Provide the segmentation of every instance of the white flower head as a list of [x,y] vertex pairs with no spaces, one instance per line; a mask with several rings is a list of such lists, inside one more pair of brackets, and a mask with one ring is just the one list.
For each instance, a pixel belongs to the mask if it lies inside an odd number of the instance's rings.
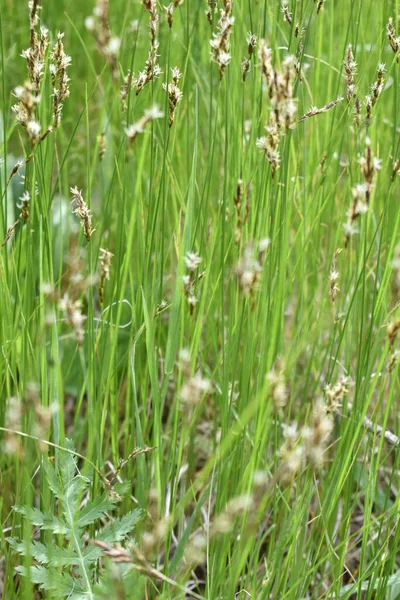
[[186,266],[190,272],[194,272],[198,268],[202,261],[201,257],[196,253],[192,252],[188,252],[185,257],[184,259]]

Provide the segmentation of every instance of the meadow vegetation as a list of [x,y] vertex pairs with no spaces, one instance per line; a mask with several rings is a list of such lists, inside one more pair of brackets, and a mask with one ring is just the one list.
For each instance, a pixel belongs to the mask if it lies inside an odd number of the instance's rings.
[[0,595],[3,600],[187,599],[394,600],[400,598],[399,456],[400,262],[400,94],[400,4],[399,0],[175,0],[166,7],[156,0],[2,1],[0,7],[0,348]]

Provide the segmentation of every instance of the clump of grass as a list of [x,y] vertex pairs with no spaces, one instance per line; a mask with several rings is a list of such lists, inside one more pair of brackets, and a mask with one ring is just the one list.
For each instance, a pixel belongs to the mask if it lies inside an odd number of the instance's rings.
[[398,463],[399,275],[398,156],[398,43],[395,18],[373,0],[351,2],[236,2],[204,0],[198,6],[177,0],[164,7],[153,0],[138,2],[83,0],[74,14],[68,4],[31,2],[20,15],[11,1],[2,4],[0,26],[2,52],[0,98],[0,233],[0,341],[0,450],[2,535],[0,541],[0,597],[21,600],[37,598],[219,598],[328,598],[394,600],[399,579],[398,540]]

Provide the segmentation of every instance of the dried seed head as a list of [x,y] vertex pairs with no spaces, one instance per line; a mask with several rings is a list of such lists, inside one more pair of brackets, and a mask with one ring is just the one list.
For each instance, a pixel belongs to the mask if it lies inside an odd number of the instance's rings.
[[185,257],[184,261],[186,266],[188,270],[192,273],[197,270],[202,261],[201,257],[199,257],[198,253],[190,252],[188,252]]
[[102,131],[100,135],[98,137],[98,143],[99,145],[98,154],[100,161],[102,161],[106,152],[106,132]]
[[179,6],[183,4],[183,0],[175,0],[172,2],[167,6],[163,6],[166,11],[167,17],[167,21],[170,28],[172,27],[173,19],[173,15],[175,11]]
[[381,161],[375,157],[372,152],[370,139],[367,137],[365,141],[365,147],[364,156],[359,160],[363,182],[356,185],[352,188],[352,193],[353,199],[352,204],[347,213],[347,223],[344,225],[346,237],[345,242],[345,247],[347,247],[350,237],[359,231],[354,226],[355,220],[361,215],[368,211],[372,191],[374,187],[374,183],[377,172],[381,169]]
[[289,398],[289,391],[286,384],[286,379],[284,371],[283,366],[278,360],[277,363],[267,375],[266,377],[269,385],[268,392],[273,401],[274,407],[276,411],[286,406]]
[[179,79],[182,77],[182,73],[179,71],[178,67],[175,67],[171,69],[172,71],[172,80],[169,84],[164,83],[163,88],[167,91],[169,102],[169,127],[171,127],[173,123],[175,118],[175,114],[178,103],[182,100],[183,93],[178,86]]
[[377,78],[371,88],[371,98],[372,108],[373,108],[383,89],[384,85],[384,75],[386,68],[385,64],[382,63],[378,65]]
[[18,121],[23,126],[29,137],[32,144],[37,145],[44,137],[41,133],[41,127],[40,123],[36,121],[35,116],[36,108],[40,101],[40,95],[35,94],[33,86],[30,81],[26,81],[23,86],[17,86],[14,90],[14,96],[18,99],[18,103],[12,106],[12,109],[15,114]]
[[283,424],[282,428],[285,440],[278,452],[278,456],[281,462],[279,468],[277,477],[280,482],[284,484],[290,483],[296,474],[303,468],[305,460],[305,454],[304,447],[301,441],[301,432],[298,431],[297,423],[292,423],[290,426]]
[[396,33],[395,29],[393,25],[393,19],[394,18],[390,17],[386,28],[387,30],[387,34],[390,46],[396,56],[396,59],[398,63],[400,59],[399,51],[400,47],[400,38],[396,37]]
[[343,63],[345,73],[347,80],[347,89],[346,93],[347,101],[350,102],[355,95],[355,79],[357,64],[354,59],[352,44],[349,44],[347,48],[346,57]]
[[247,36],[247,45],[248,55],[247,57],[243,57],[242,62],[242,71],[243,81],[246,81],[247,74],[250,70],[251,66],[251,58],[254,52],[255,48],[257,44],[257,38],[256,34],[249,32]]
[[232,2],[226,1],[220,12],[220,20],[219,18],[217,29],[210,41],[211,51],[211,58],[219,67],[219,71],[220,79],[222,79],[225,70],[231,59],[230,48],[230,38],[234,22],[234,18],[232,15]]
[[180,393],[180,397],[183,409],[187,418],[190,419],[193,411],[198,405],[204,397],[206,395],[211,392],[212,388],[211,383],[208,379],[203,377],[199,370],[195,375],[186,380],[181,389]]
[[337,257],[343,249],[339,248],[335,250],[332,261],[330,273],[329,278],[330,285],[329,294],[331,298],[332,302],[335,302],[337,294],[340,290],[338,286],[339,275],[340,275],[336,268]]
[[104,295],[104,289],[105,281],[110,279],[110,272],[111,262],[113,254],[106,249],[100,248],[100,255],[99,259],[101,264],[101,274],[100,279],[99,294],[100,304],[103,305]]
[[348,394],[350,381],[348,377],[346,376],[339,379],[337,383],[333,385],[329,384],[325,386],[325,394],[327,402],[326,409],[328,413],[337,413],[341,408],[344,396]]
[[290,13],[286,4],[282,4],[281,8],[281,12],[282,12],[284,16],[284,20],[288,22],[291,26],[293,23],[292,13]]
[[18,456],[23,456],[23,449],[20,436],[13,432],[21,431],[22,427],[23,413],[23,406],[21,400],[16,397],[11,397],[6,401],[5,420],[5,425],[10,431],[6,432],[3,448],[6,454],[14,454]]
[[268,49],[265,39],[261,39],[259,45],[259,59],[261,67],[262,72],[266,80],[266,81],[269,88],[274,78],[274,71],[272,65],[272,51],[269,47]]
[[391,350],[393,346],[400,328],[400,317],[399,317],[389,323],[387,327],[387,334],[389,343],[389,347]]
[[118,62],[118,57],[121,41],[118,37],[112,36],[109,21],[109,0],[97,0],[97,4],[93,10],[92,14],[85,19],[85,25],[88,30],[91,31],[95,39],[99,53],[101,54],[110,68],[114,83],[118,82],[119,77]]
[[82,303],[80,299],[74,301],[69,298],[68,294],[66,294],[59,300],[59,307],[62,312],[64,312],[67,324],[73,329],[77,343],[80,347],[83,343],[84,337],[84,324],[86,317],[82,313]]
[[302,438],[304,442],[305,453],[306,461],[310,463],[312,467],[320,469],[323,465],[326,451],[333,428],[333,417],[328,411],[326,406],[321,400],[317,400],[313,406],[308,426],[303,428],[302,433]]
[[134,87],[136,87],[136,95],[138,95],[143,88],[150,82],[157,78],[161,75],[161,68],[158,64],[157,59],[159,55],[157,53],[158,47],[159,45],[156,39],[152,44],[146,61],[144,70],[139,72],[139,74],[137,78],[133,80],[132,85]]
[[360,126],[361,124],[361,102],[360,98],[356,98],[356,100],[354,106],[354,112],[353,121],[356,126]]
[[79,217],[86,238],[89,242],[91,236],[95,231],[92,226],[92,219],[91,212],[88,206],[84,200],[81,192],[76,186],[70,188],[72,196],[71,204],[73,207],[73,213]]
[[122,111],[125,112],[127,109],[127,103],[129,92],[134,86],[134,82],[135,80],[133,75],[129,69],[127,73],[127,74],[124,78],[124,82],[121,88],[120,93]]
[[365,99],[366,114],[365,119],[365,123],[367,127],[371,124],[372,120],[372,108],[373,104],[372,103],[372,99],[371,95],[367,95]]
[[217,11],[217,4],[216,0],[207,0],[207,3],[208,7],[205,13],[210,24],[211,25],[212,25],[213,19],[213,15],[218,12]]
[[343,97],[338,97],[337,99],[328,103],[328,104],[321,108],[313,107],[299,119],[299,122],[309,118],[320,114],[326,112],[334,107],[339,103],[343,101]]
[[293,84],[296,74],[295,64],[296,60],[294,56],[287,56],[282,63],[282,72],[272,68],[271,52],[266,45],[265,40],[260,40],[259,55],[262,72],[266,80],[268,88],[268,92],[271,108],[268,123],[265,129],[268,135],[258,138],[256,144],[264,153],[266,158],[271,166],[271,174],[273,178],[276,171],[279,167],[280,161],[280,156],[279,147],[281,136],[296,126],[297,104],[297,100],[293,96]]
[[393,181],[396,177],[396,175],[400,174],[400,159],[396,159],[393,164],[392,175],[392,179]]
[[6,236],[2,244],[3,248],[9,240],[13,234],[18,224],[22,222],[23,220],[28,221],[29,217],[29,209],[30,195],[28,191],[25,191],[21,197],[19,202],[16,206],[20,209],[20,213],[16,221],[9,227],[7,231]]
[[248,32],[246,40],[247,41],[248,49],[248,54],[249,58],[251,58],[253,54],[257,44],[257,35],[254,33]]
[[195,286],[197,282],[203,278],[204,272],[197,276],[195,274],[198,268],[202,261],[202,258],[195,252],[188,252],[184,258],[184,262],[187,269],[188,273],[183,276],[182,279],[184,286],[184,293],[186,297],[190,307],[190,314],[193,314],[197,299],[195,291]]
[[50,70],[53,88],[53,127],[57,128],[60,125],[63,105],[65,99],[69,97],[69,83],[70,79],[67,75],[66,69],[71,65],[71,57],[65,54],[63,43],[62,41],[64,34],[59,32],[57,38],[57,42],[53,49],[51,56],[53,62],[50,66]]
[[132,145],[138,135],[144,132],[146,126],[152,121],[163,117],[164,115],[159,109],[157,105],[155,105],[150,109],[145,110],[144,116],[140,120],[126,128],[125,127],[125,132],[129,140],[131,145]]
[[239,286],[245,297],[252,296],[257,289],[259,288],[263,266],[264,253],[258,252],[258,256],[255,256],[254,246],[251,244],[246,247],[236,266],[235,270],[238,280]]
[[205,536],[202,534],[197,533],[190,538],[187,545],[186,543],[184,557],[185,555],[185,561],[189,568],[193,569],[196,566],[203,563],[206,557],[205,551],[207,544]]

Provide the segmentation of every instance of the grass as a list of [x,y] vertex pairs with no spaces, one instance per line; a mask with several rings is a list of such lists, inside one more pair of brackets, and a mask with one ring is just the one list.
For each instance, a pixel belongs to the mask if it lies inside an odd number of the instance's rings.
[[[0,457],[1,479],[0,592],[2,599],[71,598],[317,599],[326,598],[393,600],[400,598],[399,529],[398,359],[399,297],[399,178],[391,175],[399,157],[399,67],[385,30],[390,16],[397,27],[399,1],[327,0],[317,15],[318,1],[288,2],[293,23],[286,22],[277,0],[234,0],[229,63],[220,79],[218,65],[210,59],[210,39],[218,30],[218,12],[208,22],[206,0],[186,0],[174,10],[171,28],[164,8],[157,4],[160,75],[139,91],[130,88],[122,111],[120,91],[129,69],[137,76],[149,53],[149,15],[139,0],[110,2],[109,27],[121,41],[116,60],[84,25],[95,0],[44,2],[39,15],[51,38],[36,116],[44,132],[52,119],[53,103],[49,52],[61,30],[66,54],[71,56],[69,97],[65,99],[60,126],[34,145],[12,111],[14,89],[27,79],[26,61],[19,55],[30,43],[28,7],[4,0],[0,8],[1,59],[0,238],[18,220],[20,196],[29,191],[29,216],[20,218],[0,252]],[[279,135],[280,165],[275,174],[257,142],[273,112],[259,54],[263,38],[272,52],[272,65],[280,73],[289,54],[299,59],[290,94],[297,99],[296,126]],[[366,212],[353,220],[359,231],[346,240],[344,228],[356,185],[367,181],[359,161],[369,149],[377,159]],[[176,65],[184,75],[177,83],[183,94],[170,128],[167,84]],[[357,64],[355,96],[347,102],[343,60],[351,43]],[[366,123],[366,103],[380,63],[385,63],[384,86]],[[93,233],[85,234],[69,188],[83,190],[83,220],[91,210]],[[150,119],[130,144],[126,131],[156,104],[165,116]],[[241,70],[249,30],[259,39],[244,83]],[[298,122],[313,106],[320,109],[343,95],[339,104]],[[360,125],[353,123],[356,98],[362,99]],[[107,279],[102,248],[113,254]],[[17,159],[25,163],[12,175]]]

